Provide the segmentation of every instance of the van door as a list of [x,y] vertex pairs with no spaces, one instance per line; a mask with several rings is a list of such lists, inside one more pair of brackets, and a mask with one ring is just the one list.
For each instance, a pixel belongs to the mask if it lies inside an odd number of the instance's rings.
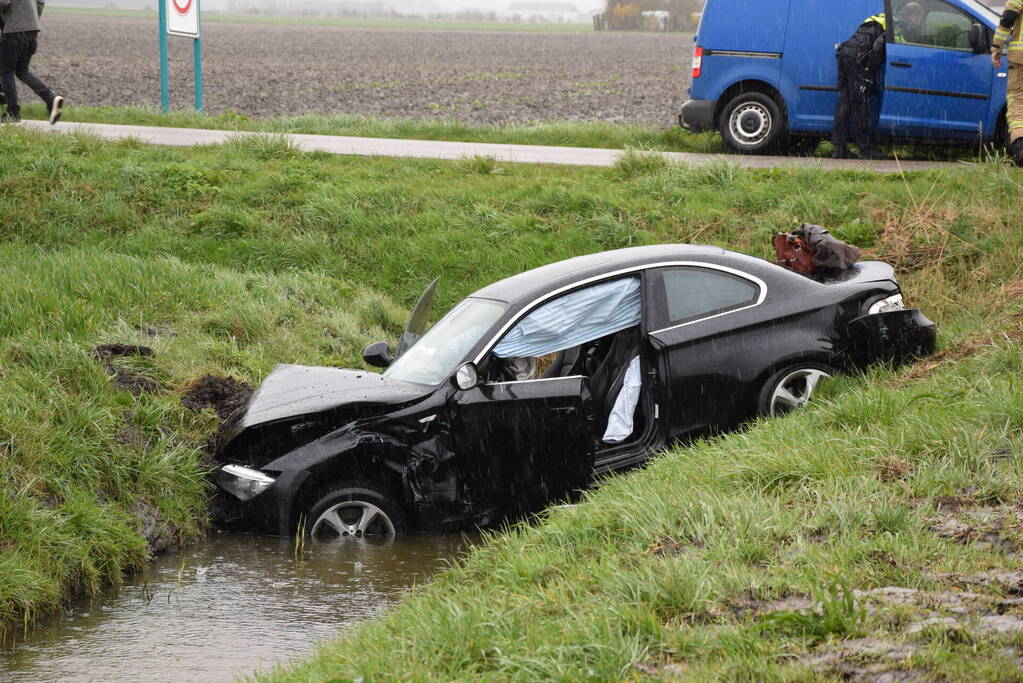
[[[884,135],[900,138],[932,139],[975,139],[981,132],[988,137],[993,131],[983,130],[989,111],[994,70],[987,52],[976,54],[970,44],[971,27],[980,20],[943,0],[888,0],[889,29],[879,129]],[[922,7],[922,13],[912,7],[912,13],[907,12],[907,4]],[[918,21],[908,21],[910,14],[923,15]]]
[[835,114],[837,91],[837,61],[835,57],[835,45],[848,39],[867,17],[883,12],[883,0],[844,0],[840,3],[819,1],[811,3],[792,3],[782,61],[783,82],[787,84],[786,103],[788,107],[790,128],[796,131],[825,133],[831,131]]

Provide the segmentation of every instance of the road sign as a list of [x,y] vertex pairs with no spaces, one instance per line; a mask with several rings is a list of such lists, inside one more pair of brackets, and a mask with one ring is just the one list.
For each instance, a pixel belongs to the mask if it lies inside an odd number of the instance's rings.
[[171,35],[199,38],[199,0],[162,0],[166,3],[167,33]]

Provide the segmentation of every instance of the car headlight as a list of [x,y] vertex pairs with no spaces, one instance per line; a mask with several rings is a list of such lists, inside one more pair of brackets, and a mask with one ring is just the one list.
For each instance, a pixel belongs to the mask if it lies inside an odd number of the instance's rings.
[[222,489],[243,501],[249,500],[262,493],[274,483],[275,479],[259,471],[239,465],[231,464],[223,467],[219,470],[216,479],[218,484]]
[[875,314],[892,311],[901,310],[905,309],[903,298],[901,294],[896,294],[880,300],[872,304],[868,310],[868,314]]

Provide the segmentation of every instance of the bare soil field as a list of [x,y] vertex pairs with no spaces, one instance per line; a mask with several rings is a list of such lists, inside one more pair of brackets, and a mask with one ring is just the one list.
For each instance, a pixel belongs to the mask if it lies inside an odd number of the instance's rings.
[[[504,124],[559,121],[604,121],[671,126],[686,95],[692,40],[687,34],[565,33],[362,29],[217,21],[204,25],[206,111],[216,115],[231,111],[258,119],[291,114],[356,114],[385,117],[454,119],[469,124]],[[50,12],[43,17],[43,30],[33,70],[67,99],[70,106],[160,106],[157,20]],[[171,100],[175,110],[192,105],[192,40],[171,37]],[[35,96],[22,89],[26,102]]]

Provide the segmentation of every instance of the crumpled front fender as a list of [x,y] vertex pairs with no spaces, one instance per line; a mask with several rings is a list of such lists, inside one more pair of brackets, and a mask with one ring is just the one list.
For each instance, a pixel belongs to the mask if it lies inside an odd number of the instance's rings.
[[865,315],[850,321],[848,330],[849,346],[849,356],[857,364],[867,364],[882,361],[890,361],[896,364],[904,363],[913,358],[928,355],[934,351],[936,340],[936,324],[928,319],[917,309],[906,309]]

